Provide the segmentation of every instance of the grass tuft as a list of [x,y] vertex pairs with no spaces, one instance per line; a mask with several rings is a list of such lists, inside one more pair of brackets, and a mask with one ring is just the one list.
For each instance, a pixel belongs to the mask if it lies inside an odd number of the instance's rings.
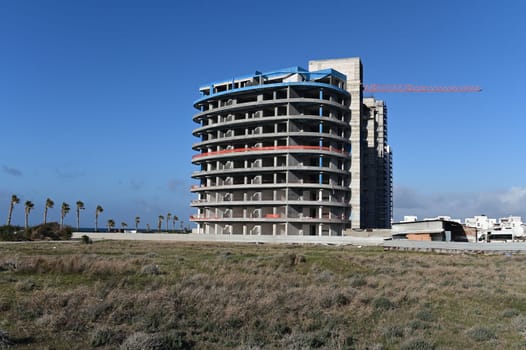
[[124,334],[120,331],[116,331],[107,327],[104,326],[97,328],[93,331],[91,335],[90,344],[92,347],[113,346],[121,344],[124,339]]
[[163,349],[178,350],[187,350],[192,349],[194,344],[186,339],[186,334],[180,332],[170,331],[172,332],[148,334],[141,332],[136,332],[125,339],[120,348],[122,350],[159,350]]
[[31,279],[24,279],[24,280],[16,282],[15,287],[16,290],[23,292],[30,292],[38,288],[36,282]]
[[431,311],[426,309],[425,309],[418,311],[416,315],[416,318],[422,321],[431,322],[435,321],[435,317]]
[[162,273],[160,267],[156,264],[150,264],[143,266],[141,269],[141,274],[148,275],[159,275]]

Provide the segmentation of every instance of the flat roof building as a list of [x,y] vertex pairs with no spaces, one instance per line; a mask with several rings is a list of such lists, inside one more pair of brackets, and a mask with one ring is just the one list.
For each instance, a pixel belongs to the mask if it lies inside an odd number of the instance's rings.
[[[192,133],[201,140],[192,146],[198,152],[191,161],[200,168],[192,176],[200,183],[191,189],[199,198],[191,203],[198,211],[191,219],[198,224],[197,232],[204,234],[284,235],[341,235],[345,228],[389,228],[392,214],[391,173],[391,155],[387,140],[387,121],[385,104],[381,101],[362,98],[361,64],[358,58],[310,62],[309,70],[295,67],[212,83],[201,88],[201,98],[193,105],[199,112],[192,118],[199,125]],[[330,61],[338,61],[334,68],[330,66]]]

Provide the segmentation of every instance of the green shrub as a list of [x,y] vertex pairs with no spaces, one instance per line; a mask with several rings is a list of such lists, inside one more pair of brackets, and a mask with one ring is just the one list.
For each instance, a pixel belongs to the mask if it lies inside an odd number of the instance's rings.
[[496,335],[494,331],[488,328],[484,327],[477,327],[469,329],[467,333],[469,337],[475,341],[480,342],[488,341],[494,339],[496,339]]
[[279,322],[275,324],[274,325],[272,328],[273,333],[277,334],[279,336],[283,336],[291,333],[291,329],[288,325],[284,323]]
[[352,278],[350,282],[351,286],[356,288],[359,287],[365,286],[367,283],[366,279],[360,276],[359,276]]
[[388,310],[393,309],[396,307],[395,306],[388,298],[384,297],[378,297],[373,300],[373,307],[378,310]]
[[0,329],[0,349],[8,349],[12,344],[12,342],[7,332],[4,331]]
[[408,340],[401,344],[400,349],[401,350],[431,350],[435,349],[435,345],[430,342],[424,339],[418,338],[414,338]]
[[347,305],[350,303],[351,299],[348,295],[345,294],[340,292],[335,296],[335,301],[336,305],[341,306]]
[[519,315],[520,314],[518,310],[514,309],[506,309],[505,311],[504,309],[502,316],[508,318],[514,317]]
[[408,325],[409,328],[413,330],[426,329],[427,329],[431,326],[428,323],[419,319],[414,319],[416,320],[411,320]]
[[111,328],[106,327],[102,327],[94,330],[91,336],[90,342],[92,347],[96,347],[119,344],[123,341],[124,337],[122,332],[112,330]]
[[86,235],[82,235],[81,238],[81,243],[86,244],[91,244],[93,243],[92,239],[88,236]]
[[402,338],[404,335],[404,331],[403,327],[397,325],[393,325],[393,326],[388,327],[384,330],[383,335],[383,336],[387,341],[392,342],[393,338]]
[[312,348],[320,348],[326,345],[326,343],[330,340],[331,334],[330,332],[322,330],[318,332],[310,339],[309,343],[309,347]]
[[426,309],[417,312],[416,317],[420,320],[428,322],[431,322],[435,320],[435,318],[431,311]]

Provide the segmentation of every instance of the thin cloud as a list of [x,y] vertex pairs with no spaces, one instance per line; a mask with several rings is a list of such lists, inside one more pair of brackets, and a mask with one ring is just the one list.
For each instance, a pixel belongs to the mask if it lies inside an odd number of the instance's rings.
[[144,186],[144,182],[142,181],[138,181],[133,179],[131,180],[130,181],[130,188],[133,190],[139,190],[143,188]]
[[15,168],[11,168],[5,165],[3,165],[2,168],[3,172],[9,175],[19,177],[23,175],[21,171],[20,170]]
[[172,191],[173,192],[183,191],[185,186],[185,182],[181,180],[177,179],[170,179],[168,183],[168,190]]
[[74,170],[61,169],[57,169],[56,171],[58,179],[70,180],[79,178],[84,176],[86,174],[85,173],[80,171]]
[[408,187],[400,186],[396,186],[394,190],[395,200],[396,207],[400,209],[410,209],[421,208],[427,205],[427,203],[424,203],[416,191]]
[[415,215],[422,219],[428,217],[435,217],[441,215],[447,215],[457,219],[462,219],[476,215],[484,214],[495,218],[516,215],[526,218],[526,187],[512,187],[507,189],[475,193],[471,192],[462,193],[458,192],[454,193],[423,193],[406,186],[395,186],[394,191],[394,210],[395,222],[407,215]]

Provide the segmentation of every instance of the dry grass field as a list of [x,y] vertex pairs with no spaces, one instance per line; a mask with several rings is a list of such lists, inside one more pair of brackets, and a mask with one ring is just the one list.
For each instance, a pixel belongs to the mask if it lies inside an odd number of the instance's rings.
[[445,255],[350,247],[199,244],[104,241],[92,244],[72,243],[38,243],[0,244],[0,348],[27,349],[253,349],[522,349],[526,347],[526,255]]

